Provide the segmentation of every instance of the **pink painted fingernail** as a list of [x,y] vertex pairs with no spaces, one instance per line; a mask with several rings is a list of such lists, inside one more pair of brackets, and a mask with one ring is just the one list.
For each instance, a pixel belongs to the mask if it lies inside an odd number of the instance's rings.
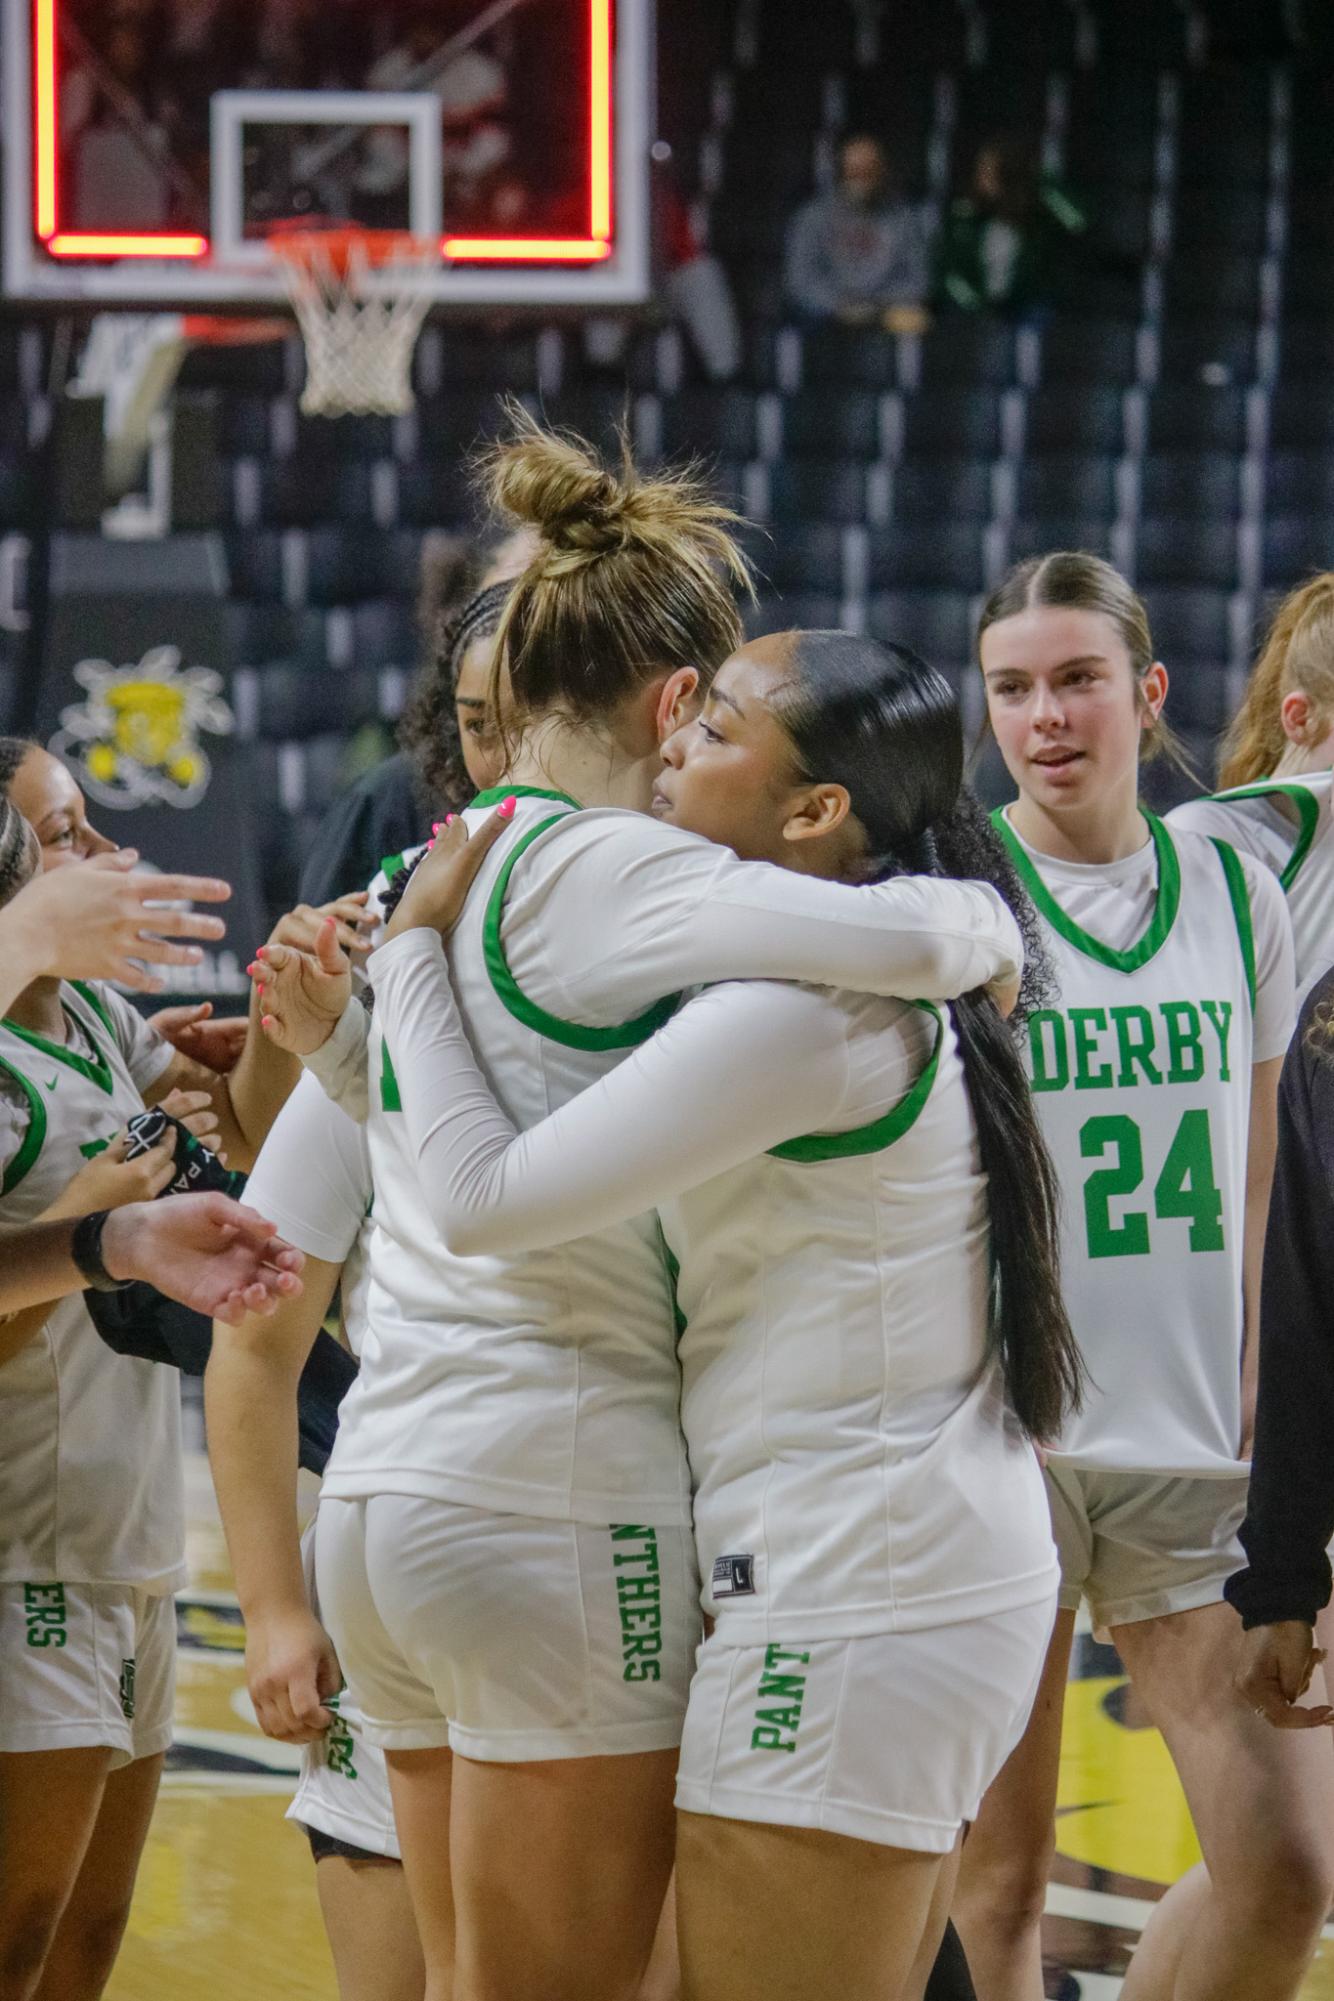
[[446,816],[444,824],[446,828],[452,826],[457,818],[457,815],[451,813]]
[[432,824],[431,831],[433,835],[438,835],[443,825],[449,822],[437,822]]
[[266,1030],[270,1029],[275,1025],[272,1017],[266,1015],[261,1017],[261,1027]]
[[498,819],[507,820],[513,817],[517,804],[517,798],[512,795],[503,800],[496,810]]

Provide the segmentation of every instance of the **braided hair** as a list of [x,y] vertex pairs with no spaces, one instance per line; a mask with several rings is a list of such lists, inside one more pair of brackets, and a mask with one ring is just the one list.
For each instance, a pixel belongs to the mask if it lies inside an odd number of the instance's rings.
[[0,796],[0,907],[6,906],[31,878],[32,833],[28,823],[7,798]]
[[438,804],[457,808],[467,801],[471,788],[463,758],[454,695],[464,656],[475,640],[490,638],[497,632],[516,579],[506,578],[478,590],[458,608],[440,618],[431,664],[415,686],[400,724],[399,743],[414,759],[428,796]]

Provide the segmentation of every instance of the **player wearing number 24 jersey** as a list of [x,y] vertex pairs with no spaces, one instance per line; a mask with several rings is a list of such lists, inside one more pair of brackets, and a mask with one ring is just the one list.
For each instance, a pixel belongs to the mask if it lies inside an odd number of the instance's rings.
[[1131,1983],[1137,1994],[1293,2001],[1318,1940],[1334,1878],[1334,1770],[1326,1747],[1282,1736],[1237,1702],[1230,1684],[1242,1637],[1222,1590],[1237,1562],[1247,1483],[1247,1402],[1257,1351],[1258,1267],[1273,1159],[1278,1074],[1293,1024],[1294,962],[1288,912],[1274,874],[1221,839],[1164,826],[1139,806],[1139,759],[1161,743],[1168,670],[1155,659],[1145,609],[1123,578],[1095,557],[1063,552],[1020,565],[987,604],[978,641],[991,724],[1019,796],[997,819],[1041,916],[1056,990],[1028,1024],[1028,1060],[1035,1105],[1063,1186],[1062,1281],[1090,1380],[1085,1405],[1049,1442],[1048,1490],[1062,1570],[1061,1604],[1040,1696],[1023,1742],[990,1792],[965,1850],[956,1915],[979,1990],[999,2001],[1026,2001],[1041,1989],[1038,1919],[1048,1872],[1064,1682],[1080,1598],[1113,1638],[1138,1695],[1175,1761],[1208,1863],[1171,1887],[1144,1930]]

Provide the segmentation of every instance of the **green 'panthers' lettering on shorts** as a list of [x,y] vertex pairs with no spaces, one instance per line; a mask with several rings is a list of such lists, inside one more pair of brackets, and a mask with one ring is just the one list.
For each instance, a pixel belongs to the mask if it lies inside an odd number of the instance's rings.
[[30,1647],[49,1648],[64,1648],[68,1641],[68,1610],[63,1583],[25,1584],[23,1588],[27,1643]]
[[656,1528],[646,1526],[612,1525],[609,1532],[613,1543],[628,1545],[612,1552],[623,1650],[623,1679],[628,1682],[661,1680],[660,1654],[662,1649],[660,1567]]
[[134,1657],[122,1661],[119,1689],[120,1700],[123,1716],[128,1720],[133,1720],[135,1713],[135,1697],[136,1661]]
[[358,1774],[355,1763],[355,1738],[346,1720],[340,1713],[338,1695],[326,1700],[325,1706],[333,1712],[334,1719],[325,1737],[325,1756],[330,1771],[351,1781],[357,1780]]
[[794,1753],[806,1687],[806,1673],[794,1671],[794,1665],[809,1667],[810,1653],[788,1650],[776,1644],[767,1645],[759,1683],[755,1721],[751,1739],[751,1749]]

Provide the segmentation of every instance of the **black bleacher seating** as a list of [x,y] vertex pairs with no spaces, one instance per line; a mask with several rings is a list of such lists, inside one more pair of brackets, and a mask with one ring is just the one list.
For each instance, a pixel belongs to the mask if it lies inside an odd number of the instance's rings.
[[1044,383],[1085,382],[1115,387],[1129,386],[1137,376],[1137,322],[1127,319],[1096,320],[1064,315],[1050,320],[1042,329],[1040,355],[1041,378]]
[[1016,336],[1014,328],[1002,320],[956,316],[943,318],[921,342],[920,382],[923,387],[950,386],[986,386],[1001,388],[1012,386],[1016,378]]
[[1212,523],[1234,519],[1242,512],[1242,466],[1232,452],[1168,451],[1147,453],[1139,468],[1140,506],[1145,517],[1159,516],[1187,520],[1197,516]]
[[844,530],[833,522],[812,520],[785,525],[757,554],[757,566],[762,574],[762,591],[780,595],[793,591],[811,591],[843,597],[845,574]]
[[906,453],[934,452],[957,455],[998,454],[1001,445],[999,393],[989,388],[956,388],[920,389],[906,400],[904,420],[904,448]]
[[881,455],[881,399],[872,391],[818,386],[806,389],[784,401],[782,423],[784,451],[796,454],[844,454],[855,459],[871,460]]
[[853,329],[830,324],[805,333],[802,340],[802,370],[804,383],[886,390],[894,388],[899,380],[899,341],[893,336],[874,329]]
[[1115,558],[1111,524],[1105,517],[1071,515],[1063,511],[1058,515],[1047,517],[1019,517],[1012,523],[1008,539],[1008,557],[1012,563],[1059,549],[1084,551],[1111,561]]
[[1273,516],[1266,520],[1263,535],[1263,581],[1266,587],[1291,585],[1300,581],[1313,572],[1334,568],[1334,515],[1319,516],[1305,513],[1295,516]]
[[1232,650],[1231,597],[1225,590],[1189,587],[1147,587],[1142,594],[1148,613],[1154,647],[1172,673],[1181,662],[1205,661],[1219,667],[1229,662]]
[[1256,379],[1259,355],[1256,328],[1250,320],[1221,314],[1168,318],[1160,331],[1158,351],[1160,381],[1197,381],[1217,386],[1225,383],[1249,384]]
[[756,407],[754,395],[744,389],[688,389],[661,401],[661,444],[665,457],[676,460],[704,452],[740,462],[757,456]]
[[1138,585],[1199,585],[1231,591],[1239,582],[1239,560],[1237,534],[1231,521],[1176,514],[1141,519],[1136,534],[1136,578]]
[[1234,387],[1215,387],[1186,384],[1163,384],[1149,394],[1147,448],[1243,451],[1246,441],[1246,409],[1244,392]]
[[1025,419],[1026,449],[1030,452],[1076,450],[1117,454],[1124,448],[1124,401],[1121,393],[1113,387],[1062,382],[1039,388],[1028,398]]
[[927,588],[976,593],[984,588],[986,580],[982,531],[975,524],[922,520],[870,531],[868,546],[868,579],[871,591],[897,591]]
[[1315,515],[1334,516],[1334,458],[1328,450],[1283,450],[1271,452],[1265,469],[1265,508],[1273,516]]
[[768,474],[769,518],[775,523],[775,534],[781,537],[789,532],[788,524],[815,521],[858,523],[867,519],[868,497],[865,467],[841,457],[830,459],[810,457],[789,459],[773,467]]
[[1269,405],[1269,446],[1271,450],[1282,451],[1322,448],[1334,450],[1334,383],[1313,381],[1283,381],[1272,396]]
[[790,592],[782,596],[763,594],[754,603],[743,606],[743,620],[747,636],[752,637],[793,629],[817,630],[840,629],[843,625],[844,604],[840,597],[829,593]]
[[1028,456],[1018,468],[1016,510],[1019,515],[1053,520],[1068,517],[1108,522],[1118,513],[1115,461],[1106,454],[1058,451]]
[[893,519],[905,523],[939,520],[986,522],[993,510],[992,462],[986,457],[941,457],[903,460],[893,468],[891,488]]
[[955,590],[912,591],[886,590],[873,593],[867,603],[867,629],[875,638],[912,647],[935,666],[958,665],[971,659],[973,645],[973,600],[966,592]]

